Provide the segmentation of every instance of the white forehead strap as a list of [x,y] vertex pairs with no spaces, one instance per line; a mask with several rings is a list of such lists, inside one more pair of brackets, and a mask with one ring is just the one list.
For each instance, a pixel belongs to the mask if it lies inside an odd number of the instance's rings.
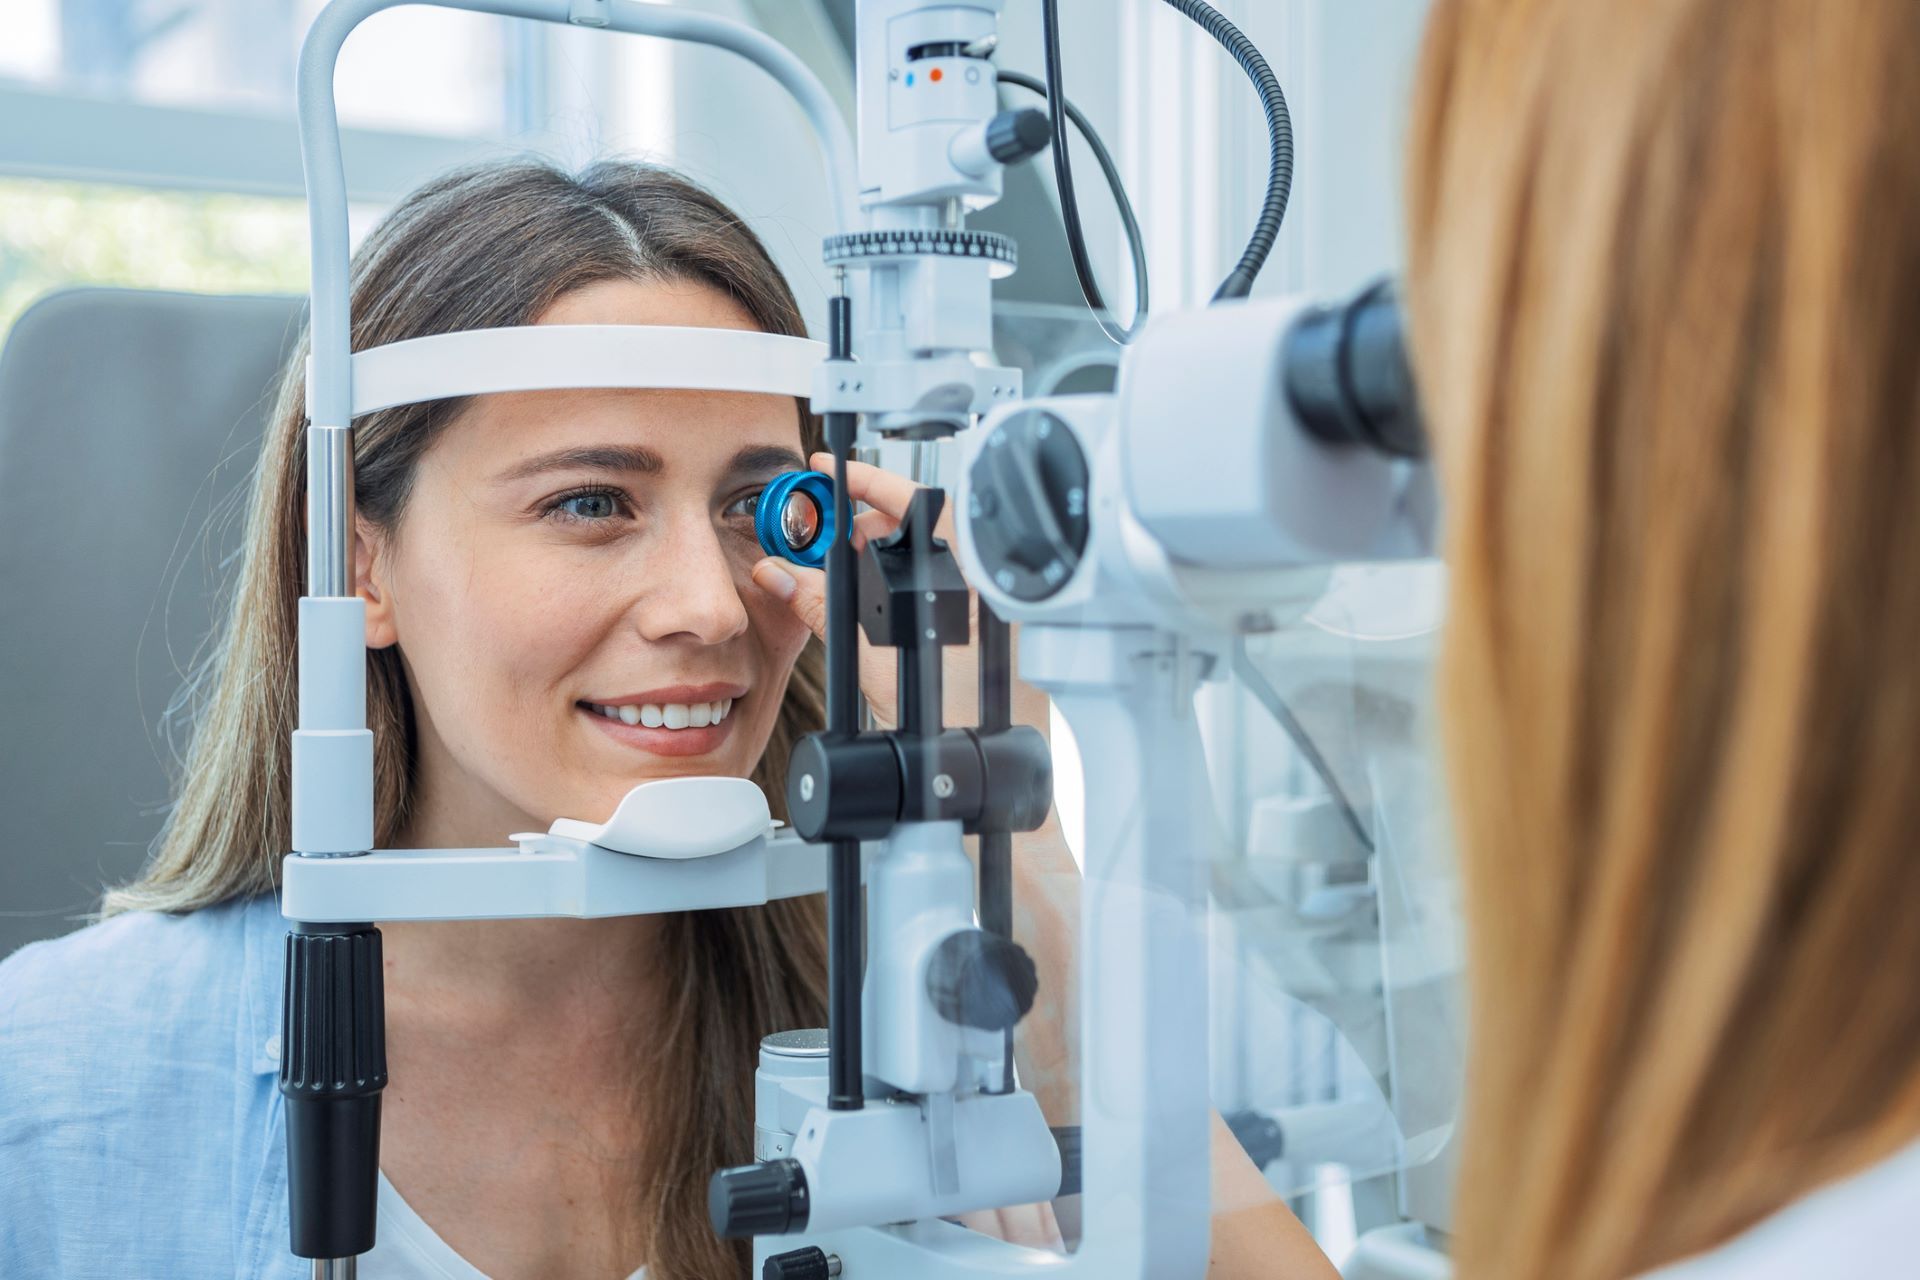
[[673,389],[759,393],[809,398],[815,370],[827,356],[824,344],[801,338],[746,330],[648,325],[534,325],[460,332],[416,338],[358,352],[351,356],[352,412],[355,417],[397,405],[499,392],[594,388]]

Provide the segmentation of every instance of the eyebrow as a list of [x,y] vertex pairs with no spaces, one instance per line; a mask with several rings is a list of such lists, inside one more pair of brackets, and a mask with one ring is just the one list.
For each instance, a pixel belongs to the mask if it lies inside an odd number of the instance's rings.
[[[642,446],[603,445],[574,447],[534,456],[515,465],[500,477],[500,483],[511,483],[551,471],[583,469],[630,474],[657,475],[665,469],[665,462],[657,452]],[[762,446],[743,447],[727,464],[726,474],[729,479],[806,469],[806,461],[798,451],[783,446]]]
[[807,469],[806,460],[795,450],[778,446],[750,446],[741,450],[729,461],[726,471],[728,478]]
[[664,462],[658,453],[645,447],[608,445],[575,447],[534,456],[517,464],[500,477],[500,482],[509,483],[551,471],[581,469],[648,475],[657,474],[664,469]]

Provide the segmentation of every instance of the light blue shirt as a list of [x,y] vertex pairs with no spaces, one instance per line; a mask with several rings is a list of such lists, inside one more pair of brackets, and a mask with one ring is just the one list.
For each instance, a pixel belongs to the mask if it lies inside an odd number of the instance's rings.
[[290,1254],[282,1102],[277,1085],[285,924],[272,897],[259,897],[177,917],[135,912],[20,951],[0,965],[0,1275],[10,1280],[125,1280],[126,1276],[307,1280],[311,1268]]

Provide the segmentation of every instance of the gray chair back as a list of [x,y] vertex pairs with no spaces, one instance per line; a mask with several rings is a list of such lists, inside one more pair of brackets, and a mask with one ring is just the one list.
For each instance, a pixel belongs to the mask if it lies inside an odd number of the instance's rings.
[[0,958],[25,943],[71,930],[96,908],[103,888],[134,876],[161,824],[185,738],[164,733],[163,718],[196,654],[209,640],[243,530],[245,498],[279,369],[298,339],[305,299],[83,288],[48,295],[19,317],[0,353],[0,801],[9,836],[0,846]]

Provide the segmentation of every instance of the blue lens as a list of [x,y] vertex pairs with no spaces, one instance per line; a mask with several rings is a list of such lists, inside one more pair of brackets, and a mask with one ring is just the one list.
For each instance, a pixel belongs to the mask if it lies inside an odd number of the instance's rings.
[[808,567],[821,568],[834,535],[832,478],[818,471],[801,471],[782,474],[768,484],[759,497],[755,514],[755,533],[765,553]]

